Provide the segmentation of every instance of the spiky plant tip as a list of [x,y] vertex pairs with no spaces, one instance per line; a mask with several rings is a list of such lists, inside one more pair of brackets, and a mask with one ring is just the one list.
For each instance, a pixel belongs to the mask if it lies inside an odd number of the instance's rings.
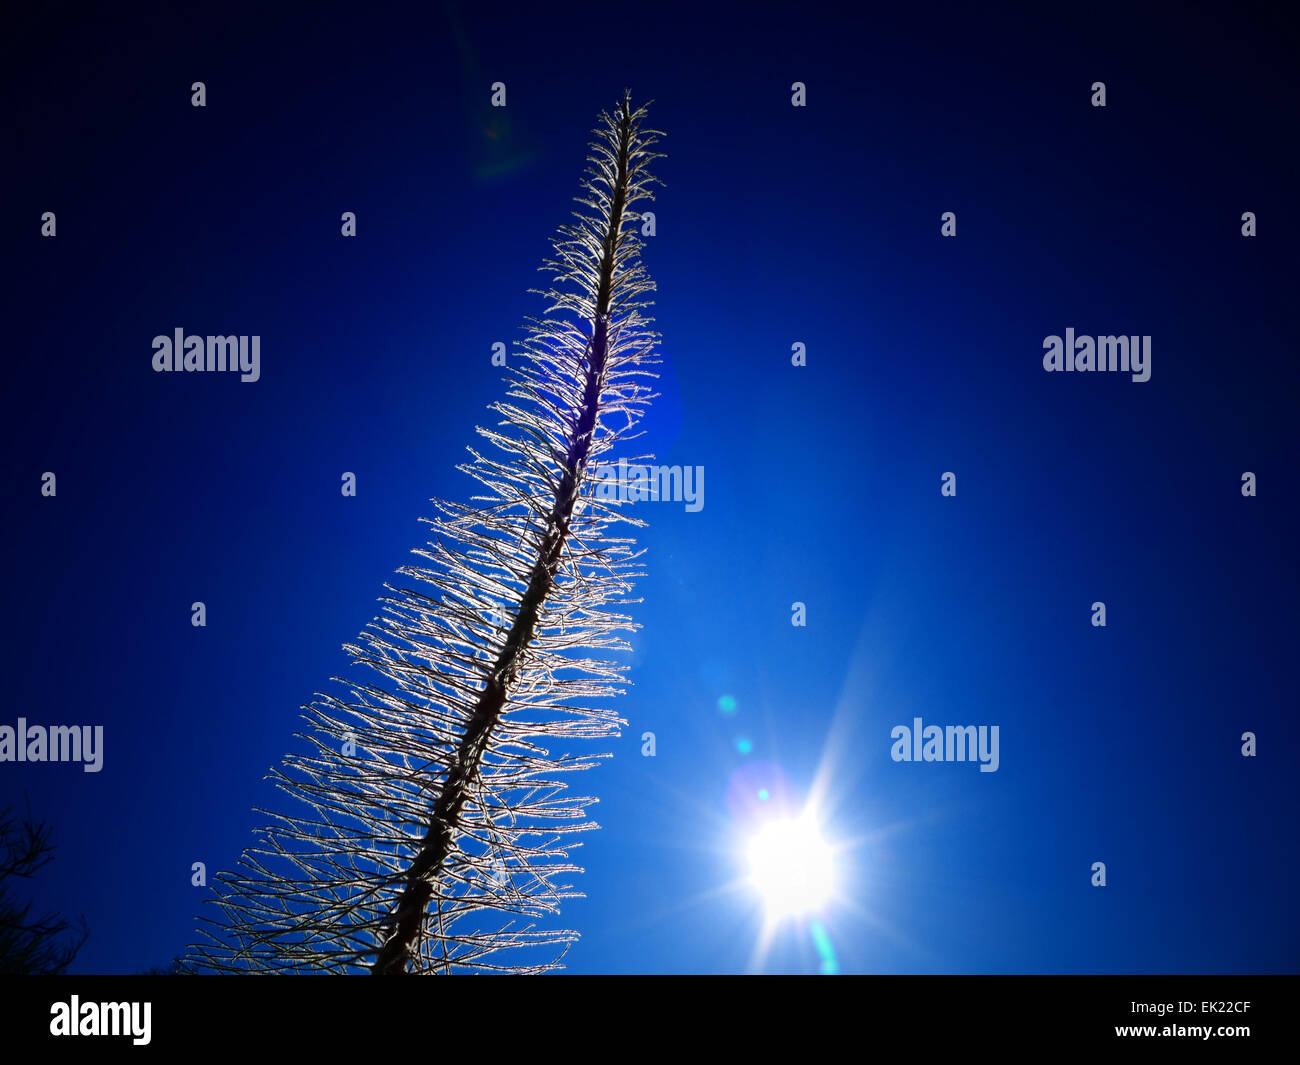
[[344,694],[320,694],[305,709],[305,752],[287,755],[271,777],[298,804],[295,812],[277,814],[233,871],[217,878],[215,917],[202,920],[204,937],[187,958],[193,967],[226,972],[540,972],[556,967],[578,933],[549,926],[572,890],[574,834],[595,828],[585,812],[596,800],[569,796],[563,775],[591,767],[609,755],[555,754],[552,746],[614,738],[626,722],[601,702],[622,690],[631,619],[624,614],[642,557],[630,537],[611,535],[615,523],[644,524],[620,511],[619,500],[597,498],[592,472],[613,449],[636,436],[634,428],[651,399],[656,334],[643,312],[655,287],[640,261],[639,202],[651,200],[660,131],[644,126],[648,104],[634,109],[627,91],[618,105],[598,117],[573,223],[561,225],[543,270],[551,274],[543,317],[530,320],[504,399],[490,406],[502,422],[476,431],[496,450],[496,458],[471,448],[472,460],[461,466],[483,489],[466,504],[436,499],[429,540],[399,572],[403,585],[386,584],[381,612],[346,650],[367,679],[336,680]]

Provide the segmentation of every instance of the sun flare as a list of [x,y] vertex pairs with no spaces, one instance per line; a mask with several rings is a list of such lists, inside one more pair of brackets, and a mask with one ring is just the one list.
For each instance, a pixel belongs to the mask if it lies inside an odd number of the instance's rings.
[[813,820],[806,815],[798,818],[785,817],[767,822],[750,841],[747,852],[750,885],[763,896],[770,917],[797,916],[818,910],[828,902],[834,889],[834,867],[832,850]]

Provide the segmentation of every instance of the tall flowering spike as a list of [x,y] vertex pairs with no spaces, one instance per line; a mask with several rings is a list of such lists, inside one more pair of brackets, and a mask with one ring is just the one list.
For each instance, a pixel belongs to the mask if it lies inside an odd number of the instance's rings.
[[345,681],[342,696],[320,694],[304,709],[306,753],[289,754],[271,776],[294,802],[292,812],[276,813],[234,871],[216,878],[218,916],[203,918],[188,960],[195,968],[231,972],[372,972],[382,974],[489,971],[539,972],[556,967],[577,933],[547,926],[571,888],[573,834],[596,827],[586,814],[594,799],[568,796],[563,777],[609,755],[564,753],[569,742],[612,738],[626,722],[598,701],[620,693],[625,667],[610,655],[629,649],[622,634],[638,627],[616,609],[628,605],[641,554],[630,537],[611,535],[615,524],[642,525],[599,494],[592,474],[603,455],[630,438],[651,394],[656,334],[641,313],[655,287],[640,262],[637,203],[652,196],[655,132],[627,95],[599,119],[573,224],[562,225],[544,270],[552,276],[545,318],[531,318],[503,401],[491,405],[502,421],[477,432],[496,449],[460,466],[483,486],[466,504],[436,500],[429,543],[413,553],[422,561],[398,569],[403,587],[386,584],[381,613],[347,650],[364,678]]

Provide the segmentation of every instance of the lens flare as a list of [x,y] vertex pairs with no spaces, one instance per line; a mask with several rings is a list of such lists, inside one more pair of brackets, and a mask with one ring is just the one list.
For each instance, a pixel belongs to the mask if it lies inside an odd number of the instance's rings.
[[819,970],[822,975],[833,975],[838,974],[839,970],[838,962],[833,944],[825,927],[818,921],[813,921],[809,929],[820,960]]
[[799,809],[798,796],[788,775],[779,765],[769,760],[756,758],[751,754],[733,770],[728,779],[725,802],[728,813],[735,822],[738,832],[747,836],[754,826],[772,819],[774,815],[773,807],[788,813]]

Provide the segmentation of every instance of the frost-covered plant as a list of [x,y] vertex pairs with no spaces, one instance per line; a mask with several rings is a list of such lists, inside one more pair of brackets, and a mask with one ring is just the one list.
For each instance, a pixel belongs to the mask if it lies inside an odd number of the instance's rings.
[[487,490],[464,504],[437,500],[428,545],[414,552],[423,562],[398,569],[410,587],[387,585],[381,613],[347,650],[365,678],[343,681],[343,697],[319,693],[304,715],[307,753],[289,754],[271,777],[297,803],[292,812],[258,811],[273,819],[233,872],[216,878],[218,916],[202,919],[203,940],[190,948],[189,963],[200,969],[234,972],[371,972],[385,974],[497,970],[533,972],[554,968],[577,933],[540,925],[573,896],[572,834],[596,827],[586,812],[595,799],[568,796],[562,777],[609,755],[559,753],[555,746],[614,737],[625,722],[599,700],[619,693],[625,667],[617,658],[635,624],[624,613],[642,553],[612,525],[638,525],[592,477],[600,458],[629,439],[649,399],[657,333],[648,331],[651,282],[640,262],[637,203],[650,198],[658,137],[627,94],[611,112],[601,113],[573,223],[561,226],[543,270],[552,275],[545,318],[530,318],[505,399],[490,406],[503,420],[478,432],[498,450],[460,466]]

